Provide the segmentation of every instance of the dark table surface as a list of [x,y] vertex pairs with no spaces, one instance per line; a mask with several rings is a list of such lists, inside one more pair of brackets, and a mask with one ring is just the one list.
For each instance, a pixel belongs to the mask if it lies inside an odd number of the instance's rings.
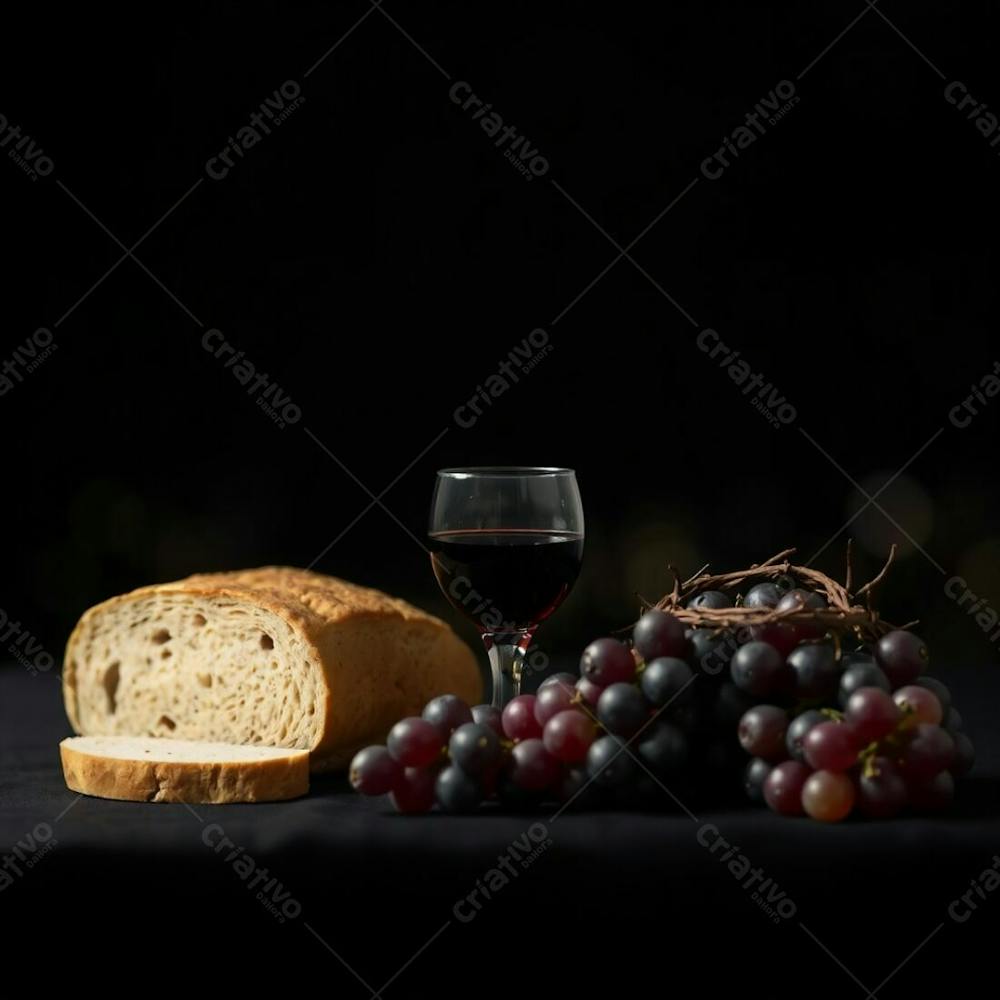
[[[344,996],[387,994],[410,996],[447,975],[476,973],[485,996],[524,989],[526,971],[514,958],[533,948],[550,957],[552,981],[621,988],[631,963],[696,963],[707,984],[746,979],[768,957],[761,995],[786,996],[794,992],[793,969],[805,970],[822,995],[912,995],[929,971],[961,961],[994,963],[988,950],[1000,919],[1000,891],[951,907],[1000,853],[997,740],[990,716],[1000,702],[1000,678],[971,671],[955,694],[979,748],[979,760],[954,809],[943,817],[910,817],[882,823],[854,821],[834,826],[784,819],[759,809],[706,807],[698,798],[651,813],[606,812],[516,815],[398,817],[384,800],[355,796],[340,776],[316,779],[310,796],[290,803],[222,806],[120,803],[78,796],[63,785],[56,745],[68,732],[57,678],[11,667],[0,670],[0,872],[0,903],[23,920],[49,927],[64,912],[86,917],[68,945],[86,959],[97,947],[147,963],[151,954],[208,940],[234,948],[251,983],[264,973],[248,956],[263,954],[307,962]],[[704,842],[722,836],[760,870],[777,913],[769,916],[753,893]],[[240,876],[250,871],[263,873],[252,888]],[[546,962],[530,981],[546,982]],[[107,941],[107,916],[114,919],[113,941]],[[239,848],[216,849],[224,837]]]

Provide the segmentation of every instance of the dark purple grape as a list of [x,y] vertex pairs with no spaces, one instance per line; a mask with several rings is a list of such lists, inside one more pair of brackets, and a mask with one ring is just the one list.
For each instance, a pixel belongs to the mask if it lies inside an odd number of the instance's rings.
[[661,707],[675,699],[689,701],[692,694],[692,685],[693,674],[689,665],[683,660],[671,657],[661,657],[648,662],[640,675],[639,682],[642,693],[653,706]]
[[435,766],[423,768],[406,768],[402,776],[390,793],[390,799],[397,812],[407,814],[418,814],[430,811],[435,801],[435,788],[438,770]]
[[505,809],[515,812],[531,812],[538,809],[547,793],[527,789],[519,787],[513,780],[511,769],[508,766],[500,776],[497,788],[497,797]]
[[752,586],[743,599],[743,606],[750,608],[767,609],[776,607],[783,594],[774,582],[768,581]]
[[788,656],[787,663],[794,673],[794,691],[797,696],[804,699],[827,698],[836,690],[838,679],[838,666],[834,649],[830,644],[808,642],[796,647]]
[[686,761],[688,754],[688,742],[683,732],[675,726],[658,720],[650,726],[637,742],[636,752],[640,760],[655,774],[661,776],[668,775],[680,769]]
[[952,706],[952,698],[951,693],[947,686],[934,677],[926,676],[921,676],[914,682],[917,686],[925,688],[933,693],[937,698],[940,704],[945,717]]
[[899,760],[900,771],[909,784],[927,782],[937,774],[948,769],[955,760],[956,748],[953,737],[938,726],[920,723],[914,729],[908,743],[904,748]]
[[450,757],[453,763],[470,775],[479,775],[495,767],[500,762],[501,750],[499,738],[491,728],[473,722],[462,725],[453,732],[448,747]]
[[608,732],[625,737],[632,736],[643,724],[650,715],[650,706],[640,690],[634,684],[616,683],[605,688],[597,703],[597,718]]
[[517,786],[530,791],[539,791],[549,788],[561,777],[562,769],[559,761],[547,751],[541,739],[527,739],[516,744],[511,752],[511,779]]
[[792,758],[801,762],[805,761],[803,746],[803,740],[810,729],[822,723],[829,721],[828,717],[818,710],[813,709],[803,712],[790,721],[786,735],[786,749]]
[[439,758],[445,742],[438,727],[431,722],[419,717],[409,717],[396,723],[390,731],[387,742],[388,751],[396,761],[407,767],[424,767]]
[[630,649],[624,644],[613,638],[601,638],[590,643],[585,649],[581,657],[580,672],[584,678],[602,687],[613,683],[630,681],[634,676],[636,668],[635,660]]
[[559,801],[564,803],[572,801],[574,806],[590,805],[592,797],[589,793],[594,787],[590,780],[585,768],[581,766],[575,766],[567,769],[556,787],[556,797]]
[[772,761],[779,761],[786,756],[785,739],[788,726],[788,717],[784,709],[771,705],[760,705],[752,708],[745,713],[739,722],[738,731],[739,742],[747,753]]
[[620,741],[613,736],[608,735],[596,739],[588,751],[586,764],[589,777],[596,783],[606,788],[610,788],[622,785],[632,777],[638,767],[628,751],[624,749]]
[[783,593],[782,597],[777,606],[778,611],[789,611],[796,608],[802,608],[816,610],[826,609],[827,605],[826,601],[820,594],[797,587],[790,589]]
[[948,806],[953,801],[955,788],[953,775],[945,770],[924,781],[914,781],[908,784],[909,803],[914,809],[928,811],[938,811]]
[[963,721],[962,717],[956,708],[953,705],[946,713],[942,724],[945,729],[952,733],[960,732],[963,728]]
[[504,733],[506,737],[512,740],[520,740],[541,737],[542,729],[534,714],[535,700],[535,695],[520,695],[510,700],[503,710],[501,720]]
[[803,814],[802,794],[804,787],[812,772],[805,764],[797,761],[786,761],[773,768],[764,781],[763,786],[763,797],[767,804],[773,811],[782,815],[799,816]]
[[974,747],[968,736],[962,732],[955,732],[951,734],[955,745],[955,752],[954,759],[949,769],[954,777],[961,777],[968,773],[974,765],[975,755]]
[[351,762],[349,770],[349,781],[354,789],[364,795],[380,795],[389,793],[403,775],[403,767],[393,757],[385,746],[374,745],[364,748],[355,755]]
[[543,727],[553,716],[572,707],[576,691],[575,684],[570,684],[560,681],[545,686],[539,689],[535,697],[534,712],[537,722]]
[[875,757],[871,764],[871,775],[867,766],[858,780],[857,797],[857,804],[861,812],[870,818],[877,819],[891,818],[899,813],[907,803],[908,793],[906,784],[892,760],[886,757]]
[[798,584],[794,577],[789,574],[782,574],[774,578],[773,582],[781,594],[787,593],[797,589]]
[[780,684],[782,675],[786,668],[784,657],[771,645],[758,641],[751,641],[740,647],[733,655],[730,667],[733,682],[741,690],[756,697],[764,697],[776,690]]
[[[676,702],[661,712],[660,718],[676,726],[684,732],[690,734],[695,732],[699,727],[702,720],[702,713],[697,703],[692,701],[688,703]],[[738,720],[739,716],[733,720],[733,725]]]
[[[687,650],[684,625],[673,615],[657,609],[651,609],[641,616],[633,631],[633,643],[643,660],[647,662],[658,657],[667,656],[683,658]],[[615,677],[610,680],[626,680],[626,677]]]
[[855,691],[848,700],[845,710],[845,719],[853,729],[859,745],[880,740],[892,732],[902,718],[902,713],[889,694],[879,688],[864,687]]
[[730,681],[726,681],[719,686],[712,709],[713,719],[722,727],[727,728],[736,726],[744,713],[752,707],[755,702],[752,696],[742,691]]
[[[842,707],[846,705],[851,695],[860,688],[865,687],[877,688],[889,693],[892,689],[885,674],[872,659],[867,662],[849,662],[840,679],[838,701]],[[845,665],[846,657],[841,659],[841,667]]]
[[463,700],[454,695],[446,694],[435,698],[428,702],[423,711],[422,717],[437,728],[442,738],[442,742],[446,742],[452,732],[460,726],[474,721],[471,709]]
[[691,629],[687,634],[687,639],[690,645],[690,659],[698,665],[701,672],[713,676],[724,671],[737,646],[730,632],[707,628]]
[[[827,607],[825,600],[817,593],[797,588],[789,591],[783,595],[776,608],[779,613],[799,609],[808,609],[819,610]],[[782,623],[791,629],[797,642],[821,638],[824,633],[825,629],[821,624],[805,621],[792,623]]]
[[744,770],[743,785],[746,792],[751,801],[764,802],[764,783],[773,768],[772,764],[760,758],[752,758]]
[[479,781],[455,765],[446,767],[438,774],[435,784],[435,797],[439,805],[447,812],[456,813],[471,812],[478,808],[483,798],[483,793]]
[[502,738],[505,736],[502,726],[502,714],[499,708],[491,705],[484,705],[479,705],[473,706],[472,711],[473,721],[478,724],[487,726],[494,731],[497,736]]
[[918,676],[927,670],[929,659],[928,649],[922,640],[914,633],[904,630],[894,630],[881,637],[878,641],[875,652],[876,659],[888,677],[893,689],[915,682]]
[[688,601],[686,607],[690,609],[725,609],[733,606],[733,602],[729,595],[721,591],[714,590],[712,591],[706,591],[696,596]]

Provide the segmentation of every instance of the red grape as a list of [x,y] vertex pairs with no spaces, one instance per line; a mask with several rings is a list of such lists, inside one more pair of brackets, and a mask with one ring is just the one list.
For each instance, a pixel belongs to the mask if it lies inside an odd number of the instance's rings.
[[410,717],[397,722],[390,731],[387,742],[389,752],[396,761],[407,767],[422,767],[428,765],[439,757],[444,744],[440,731],[433,723],[419,717]]
[[572,688],[575,684],[577,680],[576,675],[566,672],[561,672],[547,676],[539,685],[538,692],[550,684],[559,683],[567,684]]
[[548,720],[557,714],[572,707],[573,699],[575,692],[575,685],[566,683],[562,681],[557,681],[546,685],[539,689],[535,696],[534,713],[537,722],[544,727]]
[[781,708],[771,705],[759,705],[748,710],[741,718],[738,729],[738,738],[744,749],[753,756],[757,756],[773,762],[783,759],[786,755],[785,737],[788,724],[787,713]]
[[803,740],[803,749],[806,762],[816,770],[826,770],[840,772],[848,770],[856,763],[858,751],[857,744],[857,736],[850,726],[839,722],[830,721],[818,724],[809,729]]
[[597,730],[591,719],[578,710],[572,709],[560,712],[548,720],[544,728],[543,741],[546,750],[554,757],[563,762],[574,763],[583,761],[591,744],[595,739]]
[[425,768],[406,768],[390,794],[390,798],[396,810],[401,813],[414,814],[427,812],[433,807],[435,796],[435,786],[438,770],[435,766]]
[[894,630],[881,637],[876,645],[875,652],[877,661],[889,679],[894,689],[915,682],[918,676],[927,669],[929,658],[928,649],[921,639],[913,633],[905,630]]
[[576,685],[576,689],[583,699],[585,703],[595,709],[600,696],[603,690],[603,687],[585,678],[581,678]]
[[924,687],[915,685],[907,685],[897,690],[893,695],[893,699],[904,712],[906,707],[912,710],[912,714],[917,722],[921,722],[936,725],[941,723],[943,716],[942,706],[936,695]]
[[848,700],[845,711],[845,718],[854,731],[859,745],[882,739],[892,731],[902,717],[902,713],[889,694],[876,687],[864,687],[856,690]]
[[520,740],[542,737],[542,728],[535,717],[534,710],[536,699],[534,695],[521,695],[512,699],[502,711],[502,724],[504,732],[509,739]]
[[920,722],[915,728],[899,759],[900,770],[907,782],[926,782],[940,772],[950,767],[954,760],[956,752],[955,743],[951,735],[940,727]]
[[[685,658],[687,651],[687,643],[684,624],[671,614],[657,609],[650,609],[640,618],[633,630],[633,640],[635,648],[646,662],[659,657],[670,657]],[[616,678],[614,680],[624,680],[629,678]]]
[[631,650],[618,640],[611,638],[601,638],[590,643],[585,649],[581,658],[580,671],[583,677],[603,687],[615,682],[623,682],[632,680],[635,674],[636,663]]
[[349,781],[355,790],[366,795],[381,795],[390,792],[403,775],[403,768],[393,757],[385,746],[369,746],[358,752],[351,761],[349,772]]
[[899,813],[906,804],[908,796],[907,787],[896,766],[891,759],[879,756],[871,762],[871,774],[863,773],[858,780],[857,803],[861,812],[870,818],[877,819],[889,818]]
[[801,797],[802,805],[806,813],[813,818],[825,822],[836,822],[846,817],[854,806],[856,795],[854,785],[846,774],[825,770],[820,770],[813,773],[804,784]]
[[750,635],[753,640],[764,642],[776,648],[783,656],[787,656],[796,646],[799,641],[799,637],[793,625],[781,622],[773,622],[768,624],[750,626],[749,631]]
[[541,739],[530,738],[517,743],[511,753],[511,778],[514,784],[523,790],[536,791],[546,789],[561,777],[562,771],[559,761],[547,751]]
[[774,811],[783,815],[797,816],[803,814],[802,790],[811,773],[811,769],[799,761],[786,761],[771,769],[763,783],[763,796],[769,807]]

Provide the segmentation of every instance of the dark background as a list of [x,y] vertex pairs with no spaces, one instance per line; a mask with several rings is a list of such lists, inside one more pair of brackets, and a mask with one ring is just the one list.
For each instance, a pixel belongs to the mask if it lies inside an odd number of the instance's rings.
[[[571,663],[589,638],[630,622],[641,594],[655,599],[671,586],[666,566],[738,568],[789,546],[839,576],[847,533],[856,537],[859,577],[875,573],[892,541],[903,546],[882,610],[893,621],[917,619],[973,733],[992,730],[999,651],[943,591],[952,574],[1000,607],[996,399],[963,430],[947,417],[995,362],[998,151],[942,95],[949,80],[1000,110],[995,8],[985,2],[772,4],[399,3],[95,5],[5,11],[0,111],[54,159],[53,173],[34,182],[0,155],[0,204],[6,253],[0,363],[41,326],[52,330],[57,350],[0,398],[6,453],[3,610],[57,659],[79,613],[113,593],[198,571],[275,563],[305,565],[410,597],[470,632],[438,594],[425,552],[378,506],[351,525],[377,494],[408,531],[422,536],[436,468],[468,464],[557,464],[577,469],[587,517],[587,555],[579,585],[539,638],[559,664]],[[795,928],[774,939],[692,843],[690,830],[627,817],[580,819],[549,875],[503,903],[477,937],[456,937],[412,973],[437,982],[461,952],[516,951],[562,931],[565,964],[614,979],[620,968],[589,956],[613,923],[647,957],[705,951],[709,968],[811,967],[810,990],[854,988]],[[514,829],[436,817],[402,827],[347,796],[319,794],[286,811],[225,814],[255,851],[277,855],[329,938],[382,954],[363,966],[378,985],[477,876]],[[984,778],[960,819],[823,829],[760,817],[726,822],[799,895],[803,912],[871,986],[906,955],[988,857],[996,787]],[[102,956],[132,955],[152,969],[170,947],[198,949],[228,933],[229,954],[275,958],[296,947],[305,963],[326,963],[319,946],[299,929],[281,941],[258,915],[236,898],[215,858],[167,863],[177,810],[142,818],[142,831],[123,844],[130,807],[81,802],[42,891],[17,896],[27,927],[46,929],[71,900],[115,912]],[[32,695],[2,706],[26,737],[14,755],[20,783],[3,784],[15,837],[66,794],[49,756],[62,721],[55,684],[35,719],[39,683],[13,662],[5,678]],[[796,420],[775,430],[694,342],[710,326],[797,409]],[[279,430],[200,341],[215,327],[301,406],[300,422]],[[449,93],[449,78],[467,83],[550,162],[547,175],[527,183]],[[536,327],[547,331],[553,351],[468,429],[453,414]],[[794,80],[800,102],[711,182],[698,169],[780,80]],[[204,166],[286,80],[300,84],[305,102],[218,181]],[[951,943],[906,968],[912,990],[926,968],[948,963]],[[160,938],[149,936],[154,897],[175,920]],[[837,534],[870,495],[917,455],[873,506]],[[627,245],[686,191],[632,249],[579,297]],[[174,848],[201,857],[186,826]],[[987,776],[999,748],[979,742]],[[128,260],[121,255],[161,220]]]
[[[565,609],[545,630],[542,643],[563,651],[631,618],[637,592],[656,598],[670,585],[665,565],[739,567],[793,544],[810,557],[865,501],[804,431],[871,494],[942,427],[944,431],[878,501],[943,569],[1000,603],[994,435],[1000,402],[959,431],[946,415],[993,366],[997,153],[942,93],[952,78],[987,103],[997,86],[987,44],[997,20],[986,4],[884,5],[888,16],[946,76],[945,82],[875,11],[868,11],[795,85],[800,102],[713,182],[698,168],[780,79],[794,80],[864,8],[863,4],[778,5],[766,12],[727,4],[677,4],[653,18],[646,4],[587,9],[577,4],[431,5],[386,11],[455,80],[465,80],[550,161],[549,174],[527,183],[448,93],[450,84],[383,13],[373,12],[311,74],[303,75],[366,11],[362,3],[163,8],[147,22],[114,5],[31,20],[24,10],[4,66],[3,113],[41,145],[56,169],[34,183],[8,160],[0,184],[7,239],[4,360],[40,325],[53,330],[58,350],[0,400],[9,444],[4,608],[57,654],[78,613],[113,592],[202,570],[269,563],[309,565],[371,499],[304,431],[309,429],[376,495],[447,427],[449,432],[385,495],[384,504],[418,535],[423,532],[435,468],[474,463],[553,463],[577,468],[588,521],[587,568]],[[885,613],[925,621],[929,639],[967,660],[996,663],[997,651],[942,592],[943,576],[872,506],[853,524],[862,575],[875,569],[893,539],[905,549]],[[448,615],[417,545],[376,507],[317,562],[318,569],[399,592]],[[302,408],[301,422],[279,430],[201,343],[202,329],[137,263],[127,259],[59,324],[59,319],[123,254],[71,194],[129,247],[201,177],[203,181],[135,253],[205,328],[218,328]],[[797,408],[797,420],[775,430],[694,343],[709,325]],[[204,165],[286,79],[300,84],[305,102],[219,181],[207,178]],[[467,430],[452,415],[535,327],[547,330],[553,351]],[[622,258],[556,325],[551,322],[619,252],[561,193],[556,183],[624,247],[697,177],[702,178],[635,247],[632,256],[699,324],[693,327],[635,266]],[[825,550],[816,564],[840,573],[845,533]]]
[[[384,496],[386,506],[421,535],[436,467],[482,463],[553,463],[577,468],[587,515],[587,564],[575,593],[539,638],[553,651],[577,651],[589,636],[629,622],[639,593],[656,598],[670,586],[666,564],[740,567],[792,544],[811,557],[865,500],[808,436],[872,494],[942,427],[943,432],[877,501],[945,572],[944,576],[873,506],[853,523],[862,575],[875,571],[892,540],[905,547],[885,614],[924,622],[930,642],[966,662],[997,663],[997,650],[942,592],[945,578],[959,572],[977,593],[1000,603],[994,440],[999,402],[959,431],[946,415],[993,366],[997,153],[942,93],[953,78],[985,102],[1000,88],[988,49],[997,16],[986,4],[884,5],[888,17],[945,75],[945,81],[871,9],[795,85],[800,102],[713,182],[698,168],[781,79],[794,80],[864,10],[864,4],[777,5],[766,11],[725,4],[677,4],[653,17],[647,5],[434,4],[386,11],[455,81],[465,80],[550,161],[548,175],[527,183],[448,93],[449,82],[382,12],[373,12],[308,76],[303,75],[367,10],[360,0],[332,5],[171,7],[102,6],[50,17],[20,8],[3,68],[3,114],[41,145],[56,169],[35,183],[7,159],[0,180],[7,253],[3,360],[39,326],[52,329],[58,350],[0,399],[8,447],[5,609],[57,656],[83,608],[133,586],[205,570],[270,563],[309,565],[371,499],[306,432],[306,427],[377,495],[446,428],[451,428]],[[315,568],[398,592],[449,616],[418,546],[376,507],[318,560]],[[794,423],[774,429],[694,342],[710,325],[798,410]],[[304,416],[280,431],[200,341],[213,326],[283,388]],[[204,165],[286,79],[300,84],[305,101],[217,182]],[[547,330],[553,351],[467,430],[452,415],[536,327]],[[701,178],[630,252],[645,272],[622,259],[556,323],[552,322],[619,253],[563,192],[625,247],[697,177]],[[128,258],[60,321],[121,256],[137,240],[199,180],[203,180],[134,253],[155,277]],[[824,550],[816,565],[841,573],[845,532]],[[693,327],[654,286],[653,279],[698,323]]]

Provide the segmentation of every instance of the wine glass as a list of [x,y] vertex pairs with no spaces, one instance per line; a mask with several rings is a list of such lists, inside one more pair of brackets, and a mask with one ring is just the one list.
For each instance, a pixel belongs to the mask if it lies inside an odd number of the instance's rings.
[[539,467],[482,467],[439,470],[430,513],[429,545],[434,573],[448,601],[479,628],[490,660],[493,681],[492,704],[499,709],[520,693],[524,657],[539,624],[553,613],[569,593],[581,568],[584,539],[583,512],[575,474],[571,469]]

